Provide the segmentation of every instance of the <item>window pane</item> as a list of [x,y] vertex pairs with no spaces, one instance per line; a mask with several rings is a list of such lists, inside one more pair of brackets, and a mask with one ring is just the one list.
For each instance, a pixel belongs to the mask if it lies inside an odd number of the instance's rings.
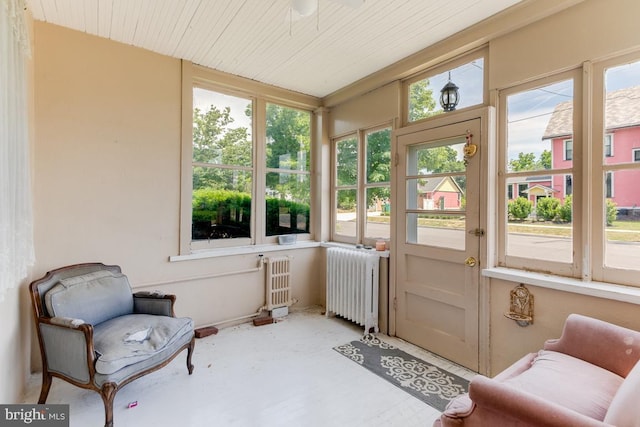
[[[605,257],[604,266],[634,270],[640,269],[638,262],[640,258],[640,186],[640,169],[637,164],[640,135],[640,127],[634,113],[640,109],[640,61],[607,69],[605,75],[605,143],[608,136],[615,145],[609,156],[605,147],[603,163],[604,169],[604,209]],[[612,165],[629,164],[628,168],[620,169],[610,169]]]
[[391,129],[388,128],[378,131],[367,133],[366,137],[367,149],[366,170],[367,183],[371,183],[390,182],[391,164]]
[[[505,253],[510,256],[549,261],[570,263],[573,259],[572,198],[574,184],[572,171],[575,147],[573,137],[573,79],[556,83],[507,96],[507,165],[505,201],[507,224],[507,241]],[[541,175],[520,175],[526,171],[546,171]]]
[[267,168],[274,169],[284,169],[302,171],[310,171],[310,113],[274,104],[267,104],[266,119],[266,131],[267,141],[266,154],[267,158],[266,163]]
[[310,213],[310,174],[279,173],[271,172],[266,175],[267,184],[266,193],[266,235],[270,236],[286,234],[309,233]]
[[336,220],[336,234],[345,236],[356,237],[356,219],[357,197],[357,192],[354,188],[347,190],[338,190],[336,196],[337,205]]
[[[464,158],[463,154],[464,142],[456,144],[450,141],[444,140],[439,147],[433,144],[417,145],[410,147],[409,155],[410,159],[407,164],[408,172],[411,175],[420,175],[446,173],[460,172],[465,171]],[[461,138],[463,142],[465,138]]]
[[443,112],[440,102],[441,89],[448,83],[449,77],[459,89],[459,102],[456,107],[458,109],[483,103],[484,85],[484,58],[479,58],[451,70],[420,80],[409,85],[408,121],[411,122],[439,114]]
[[408,243],[441,247],[460,250],[464,250],[465,246],[465,219],[464,215],[443,215],[409,213],[407,216],[407,235]]
[[336,147],[337,169],[337,185],[340,186],[357,184],[358,162],[358,145],[357,138],[352,137],[337,142]]
[[366,238],[379,238],[390,239],[390,213],[391,209],[390,202],[390,186],[367,188],[367,219],[365,233]]
[[[194,189],[192,195],[192,240],[198,240],[250,237],[251,209],[251,172],[225,169],[193,167]],[[195,182],[198,177],[207,177],[207,179],[200,179],[201,185],[196,189]]]
[[251,100],[228,95],[199,88],[193,88],[193,162],[243,166],[252,166],[252,121]]
[[567,182],[572,182],[572,175],[556,174],[555,175],[512,178],[508,181],[508,185],[522,187],[527,187],[520,196],[507,200],[508,233],[507,238],[507,254],[515,256],[553,261],[568,262],[572,261],[572,196],[567,193]]

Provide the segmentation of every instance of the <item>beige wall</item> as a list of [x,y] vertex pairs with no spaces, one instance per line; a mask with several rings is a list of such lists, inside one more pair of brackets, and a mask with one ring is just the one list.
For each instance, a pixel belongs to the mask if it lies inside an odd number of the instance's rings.
[[[95,261],[120,265],[134,286],[177,294],[176,314],[194,318],[196,325],[207,325],[251,314],[264,304],[264,271],[220,277],[190,280],[194,278],[257,268],[258,254],[169,262],[169,256],[178,255],[179,245],[181,91],[181,64],[179,60],[81,33],[38,22],[35,27],[35,182],[36,264],[34,277],[44,274],[47,270],[69,264]],[[318,247],[293,251],[271,252],[264,255],[289,255],[293,257],[292,270],[293,296],[299,300],[297,307],[320,304]],[[33,362],[40,362],[37,354]]]

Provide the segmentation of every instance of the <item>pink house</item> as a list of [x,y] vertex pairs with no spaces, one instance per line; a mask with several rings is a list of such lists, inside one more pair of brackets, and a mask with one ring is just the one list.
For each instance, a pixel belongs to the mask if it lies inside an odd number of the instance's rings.
[[[640,162],[640,86],[608,92],[606,102],[605,132],[603,152],[605,164],[620,164],[636,162]],[[573,111],[572,101],[557,104],[541,140],[551,142],[552,169],[571,167],[573,159],[572,119]],[[607,172],[603,180],[605,196],[616,204],[620,213],[640,207],[640,193],[637,189],[640,179],[640,170],[616,170]],[[553,175],[551,185],[553,189],[553,196],[562,199],[573,192],[572,175]]]
[[444,177],[440,178],[430,179],[418,186],[419,200],[423,209],[428,209],[453,210],[461,208],[462,202],[463,191],[457,183],[450,177]]

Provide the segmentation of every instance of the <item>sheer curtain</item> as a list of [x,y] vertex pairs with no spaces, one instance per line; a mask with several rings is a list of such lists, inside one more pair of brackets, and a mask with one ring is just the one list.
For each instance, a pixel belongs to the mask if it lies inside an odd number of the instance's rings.
[[28,37],[24,13],[24,0],[0,0],[0,301],[4,300],[7,289],[18,286],[27,275],[28,269],[34,262],[33,235],[33,218],[32,211],[29,158],[26,65],[26,59],[30,55]]

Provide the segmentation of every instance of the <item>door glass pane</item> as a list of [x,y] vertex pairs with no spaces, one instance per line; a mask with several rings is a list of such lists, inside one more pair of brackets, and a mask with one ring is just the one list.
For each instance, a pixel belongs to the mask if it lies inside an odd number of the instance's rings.
[[465,250],[465,215],[457,215],[443,214],[439,215],[422,213],[409,213],[407,216],[407,243],[419,244],[461,250]]
[[[573,162],[576,143],[573,139],[573,80],[567,80],[507,96],[507,145],[505,193],[501,196],[505,198],[507,239],[506,255],[526,258],[571,263],[573,258],[572,222]],[[539,174],[525,175],[521,173],[535,171]]]
[[357,191],[354,189],[347,189],[345,190],[338,190],[336,193],[336,201],[337,211],[335,216],[336,220],[336,234],[352,237],[356,238],[356,225]]
[[[605,75],[606,94],[605,99],[605,149],[603,155],[603,164],[604,172],[603,181],[605,250],[604,264],[609,267],[636,270],[640,270],[640,201],[640,166],[637,162],[637,153],[640,146],[640,129],[635,113],[640,110],[640,61],[607,69]],[[625,168],[619,170],[620,164],[628,164]]]
[[406,189],[407,211],[415,211],[407,213],[407,242],[412,243],[461,250],[465,249],[465,237],[466,169],[463,156],[464,136],[452,139],[421,144],[408,147],[407,162],[407,170]]

